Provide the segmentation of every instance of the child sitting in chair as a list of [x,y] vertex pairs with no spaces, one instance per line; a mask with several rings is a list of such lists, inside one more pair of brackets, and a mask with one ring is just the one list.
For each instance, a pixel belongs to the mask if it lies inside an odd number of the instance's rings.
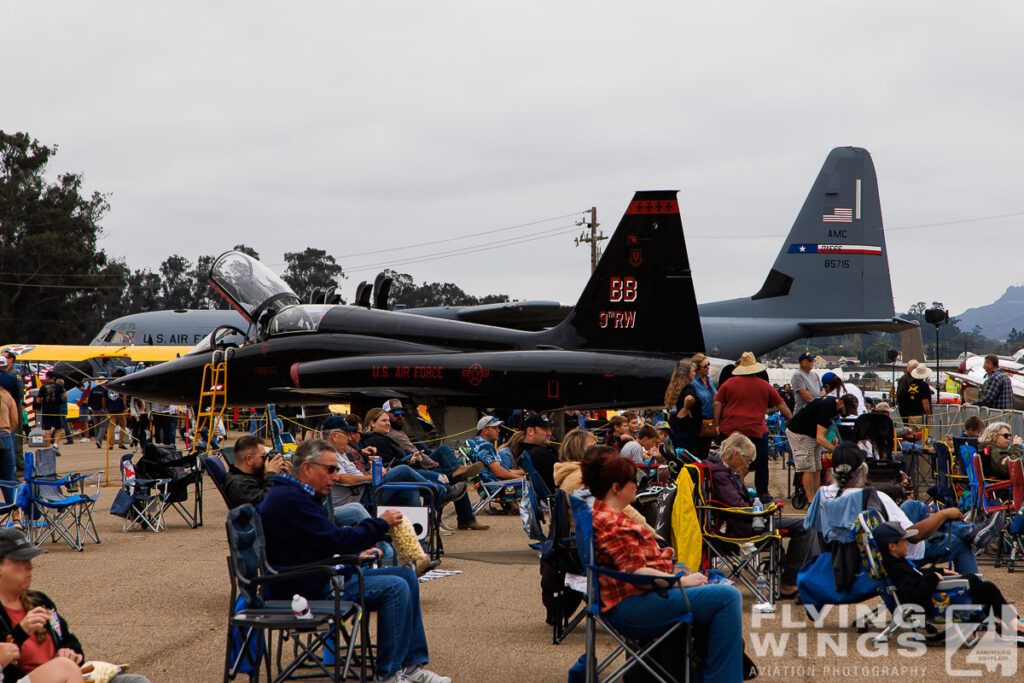
[[1024,625],[995,584],[981,579],[975,574],[960,575],[951,571],[934,568],[920,569],[907,559],[909,548],[908,538],[918,535],[916,530],[903,528],[896,522],[884,522],[873,529],[873,536],[878,545],[885,571],[892,582],[899,600],[904,605],[916,605],[922,608],[932,603],[932,596],[939,582],[946,578],[962,578],[968,581],[968,594],[974,603],[984,609],[987,614],[999,619],[1005,608],[1007,616],[1012,614],[1012,622],[1019,645],[1024,645]]

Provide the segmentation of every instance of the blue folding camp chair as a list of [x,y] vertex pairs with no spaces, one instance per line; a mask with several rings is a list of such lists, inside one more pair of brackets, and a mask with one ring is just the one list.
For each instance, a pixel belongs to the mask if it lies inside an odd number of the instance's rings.
[[537,472],[528,453],[523,452],[518,459],[518,464],[528,474],[523,486],[523,499],[529,504],[520,506],[520,515],[526,532],[529,538],[536,542],[530,544],[531,548],[540,550],[541,546],[547,539],[543,529],[546,519],[547,500],[549,496],[546,485]]
[[[254,505],[246,504],[229,511],[226,524],[230,555],[228,559],[231,593],[224,675],[225,682],[240,673],[249,673],[253,680],[258,680],[260,666],[265,663],[270,681],[273,643],[268,636],[278,632],[276,682],[294,678],[323,677],[336,681],[347,679],[352,672],[353,658],[358,650],[359,681],[367,681],[367,668],[372,667],[372,650],[365,610],[362,573],[354,557],[334,557],[322,563],[273,570],[267,563],[262,523]],[[360,601],[342,600],[337,589],[332,600],[308,600],[311,613],[309,618],[296,617],[289,600],[266,600],[262,593],[269,584],[312,576],[335,577],[341,564],[345,564],[359,575]],[[281,659],[285,639],[292,642],[293,660],[286,665]],[[344,657],[324,656],[344,649]],[[351,632],[345,625],[351,621]]]
[[[644,634],[643,642],[632,633],[630,627],[601,612],[599,576],[607,576],[639,586],[653,587],[657,577],[614,571],[596,565],[593,532],[593,520],[591,508],[584,499],[574,495],[569,497],[575,528],[577,552],[586,573],[586,682],[593,683],[599,680],[608,683],[618,680],[636,665],[642,666],[654,681],[665,683],[676,680],[659,663],[647,658],[655,649],[680,629],[685,650],[686,671],[685,680],[689,681],[689,630],[693,620],[692,614],[683,614],[664,624],[650,626],[665,629],[651,640]],[[617,642],[611,653],[601,661],[597,662],[595,638],[598,625]],[[603,680],[598,677],[623,654],[626,659]]]
[[[490,514],[505,514],[509,508],[514,510],[514,506],[518,504],[522,498],[524,479],[520,478],[507,480],[493,481],[485,480],[481,473],[472,478],[471,482],[480,498],[472,507],[474,515],[484,508]],[[476,450],[471,440],[455,452],[461,453],[466,463],[469,464],[480,461],[476,457]],[[492,511],[491,504],[500,505],[500,510]]]
[[26,512],[27,537],[38,546],[48,535],[54,543],[59,537],[77,551],[83,551],[86,538],[96,543],[100,543],[93,519],[93,511],[99,496],[99,473],[87,474],[72,473],[59,478],[56,472],[56,451],[51,447],[25,452],[24,487],[20,505]]

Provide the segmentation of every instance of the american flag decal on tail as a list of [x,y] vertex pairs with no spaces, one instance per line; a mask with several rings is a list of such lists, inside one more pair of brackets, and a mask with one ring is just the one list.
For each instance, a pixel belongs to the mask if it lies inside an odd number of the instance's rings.
[[838,207],[833,209],[833,213],[823,215],[822,218],[823,222],[828,223],[852,223],[853,217],[853,208],[840,208]]

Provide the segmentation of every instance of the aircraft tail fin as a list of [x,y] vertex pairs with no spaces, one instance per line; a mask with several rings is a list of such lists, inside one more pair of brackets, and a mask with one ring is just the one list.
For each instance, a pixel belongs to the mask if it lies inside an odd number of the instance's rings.
[[802,321],[823,318],[835,321],[864,319],[878,323],[895,316],[876,174],[870,155],[864,148],[842,147],[830,151],[761,289],[751,297],[702,305],[702,315],[721,316],[788,318]]
[[704,343],[675,191],[640,191],[635,193],[573,311],[564,321],[550,331],[554,344],[567,348],[631,351],[679,356],[704,350]]

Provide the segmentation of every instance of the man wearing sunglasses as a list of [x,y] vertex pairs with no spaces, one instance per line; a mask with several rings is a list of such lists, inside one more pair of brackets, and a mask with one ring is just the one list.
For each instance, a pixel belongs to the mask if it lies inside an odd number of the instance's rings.
[[[336,450],[324,439],[313,439],[300,444],[293,454],[288,474],[278,474],[260,508],[266,543],[267,558],[272,567],[279,568],[327,560],[333,555],[357,556],[361,561],[373,560],[379,552],[375,546],[392,527],[401,522],[402,514],[394,510],[384,510],[378,518],[365,519],[350,527],[338,527],[328,518],[323,503],[337,479],[339,470]],[[451,679],[427,670],[428,650],[420,609],[419,584],[415,573],[406,566],[364,569],[365,598],[370,609],[377,611],[378,651],[376,670],[377,679],[391,682],[412,681],[419,683],[451,683]],[[335,582],[323,576],[311,576],[273,583],[270,587],[271,599],[289,599],[296,593],[312,599],[331,599],[335,589],[341,590],[343,599],[359,600],[358,576],[342,568]]]

